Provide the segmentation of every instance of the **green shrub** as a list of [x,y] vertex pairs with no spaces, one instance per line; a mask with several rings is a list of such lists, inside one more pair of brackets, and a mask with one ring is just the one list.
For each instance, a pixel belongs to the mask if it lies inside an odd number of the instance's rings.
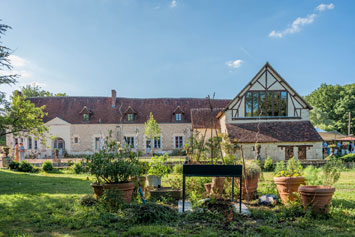
[[12,170],[18,170],[20,163],[16,161],[11,161],[9,165],[9,168]]
[[150,167],[150,166],[149,162],[140,161],[138,162],[139,170],[139,174],[140,176],[143,175],[147,174]]
[[295,177],[302,176],[302,172],[303,168],[299,160],[296,160],[294,157],[287,161],[287,165],[285,168],[285,165],[283,161],[278,162],[276,165],[275,170],[274,172],[276,177]]
[[53,171],[53,164],[49,161],[45,161],[42,165],[42,170],[46,172],[50,172]]
[[81,198],[79,200],[80,205],[85,206],[92,206],[96,204],[97,202],[97,200],[92,196],[94,195],[86,195]]
[[83,164],[82,161],[78,161],[80,162],[74,163],[71,167],[71,168],[74,172],[75,174],[79,174],[84,173],[88,170],[86,168]]
[[271,158],[269,155],[266,159],[263,167],[265,171],[273,171],[274,167],[272,158]]
[[166,176],[168,173],[168,169],[165,163],[167,161],[168,155],[166,154],[164,155],[158,156],[154,156],[151,158],[150,167],[148,173],[149,175],[153,175],[157,176],[162,177]]
[[171,208],[167,206],[147,202],[149,203],[143,204],[132,204],[129,206],[124,210],[127,220],[128,220],[136,224],[143,224],[164,223],[170,223],[176,221],[178,216],[177,217],[177,212]]
[[339,158],[343,161],[346,162],[355,162],[355,153],[350,153],[341,157]]
[[176,164],[173,168],[173,173],[176,174],[182,174],[183,172],[183,164]]
[[25,172],[32,172],[33,170],[33,166],[29,163],[27,161],[23,161],[19,164],[18,171]]

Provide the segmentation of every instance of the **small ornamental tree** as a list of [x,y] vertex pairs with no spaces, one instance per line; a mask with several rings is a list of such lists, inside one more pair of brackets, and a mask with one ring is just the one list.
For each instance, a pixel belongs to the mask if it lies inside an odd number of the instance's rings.
[[152,153],[154,153],[153,150],[154,148],[153,139],[157,139],[158,137],[160,140],[160,135],[161,131],[158,124],[154,118],[154,117],[151,111],[148,121],[145,124],[145,135],[147,139],[150,139],[152,151]]

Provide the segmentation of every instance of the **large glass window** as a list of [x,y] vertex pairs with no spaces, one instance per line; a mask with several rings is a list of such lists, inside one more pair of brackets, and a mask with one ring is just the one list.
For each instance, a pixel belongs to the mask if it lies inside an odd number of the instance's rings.
[[283,116],[287,116],[287,91],[269,91],[267,92],[247,92],[245,96],[245,117],[269,117],[273,116],[278,117]]
[[90,118],[89,114],[83,114],[82,117],[83,122],[88,122]]
[[183,148],[183,137],[181,136],[175,136],[175,148]]
[[128,121],[134,121],[134,114],[128,114]]
[[156,137],[155,139],[154,137],[154,148],[161,148],[161,138],[160,137]]
[[124,138],[126,145],[127,145],[131,148],[134,148],[135,146],[134,137],[130,137],[126,136]]

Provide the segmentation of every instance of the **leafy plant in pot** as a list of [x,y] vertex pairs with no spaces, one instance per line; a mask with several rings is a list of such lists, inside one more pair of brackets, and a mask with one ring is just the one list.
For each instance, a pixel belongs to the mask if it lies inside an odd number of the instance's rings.
[[328,214],[330,209],[332,199],[335,189],[332,185],[339,180],[342,167],[342,162],[334,158],[329,160],[328,160],[324,166],[320,168],[316,168],[312,166],[308,166],[304,171],[307,185],[301,186],[298,189],[301,196],[303,205],[305,209],[310,208],[314,212],[320,214]]
[[283,161],[281,161],[276,164],[274,181],[277,186],[277,189],[280,197],[283,204],[287,204],[288,201],[294,201],[295,199],[294,192],[298,192],[298,189],[301,184],[305,184],[305,179],[302,172],[303,168],[298,160],[295,160],[295,158],[292,158],[288,161],[286,167]]
[[161,185],[161,178],[167,175],[168,173],[168,169],[166,165],[165,167],[165,162],[167,161],[168,155],[166,154],[159,156],[154,156],[151,158],[150,167],[148,171],[148,177],[147,175],[148,185],[150,187],[160,187]]
[[[248,200],[254,199],[257,198],[257,192],[258,182],[261,172],[262,172],[259,164],[260,163],[255,160],[246,160],[245,163],[245,173],[243,178],[242,187],[242,198]],[[237,184],[239,184],[240,179],[236,177]]]
[[117,192],[117,193],[124,202],[130,203],[132,199],[132,194],[135,186],[134,182],[130,181],[130,177],[137,175],[139,170],[138,164],[138,160],[134,153],[128,148],[122,148],[120,144],[112,140],[112,131],[110,131],[109,136],[105,138],[103,148],[98,152],[91,156],[87,157],[89,171],[96,179],[96,183],[92,184],[91,185],[97,196],[102,195],[102,191],[109,190]]

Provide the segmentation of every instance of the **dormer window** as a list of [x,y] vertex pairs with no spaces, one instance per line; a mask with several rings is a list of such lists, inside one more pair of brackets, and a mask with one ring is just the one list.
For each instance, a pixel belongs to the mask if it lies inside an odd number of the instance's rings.
[[177,106],[175,110],[174,109],[173,114],[175,117],[175,121],[177,122],[181,122],[183,120],[183,116],[184,112],[181,108],[180,106]]
[[82,118],[83,122],[88,122],[90,117],[89,114],[82,114]]
[[89,122],[92,112],[85,106],[84,106],[82,110],[81,110],[79,114],[82,116],[82,122]]
[[127,115],[128,121],[134,121],[134,116],[135,118],[134,114],[129,114]]

